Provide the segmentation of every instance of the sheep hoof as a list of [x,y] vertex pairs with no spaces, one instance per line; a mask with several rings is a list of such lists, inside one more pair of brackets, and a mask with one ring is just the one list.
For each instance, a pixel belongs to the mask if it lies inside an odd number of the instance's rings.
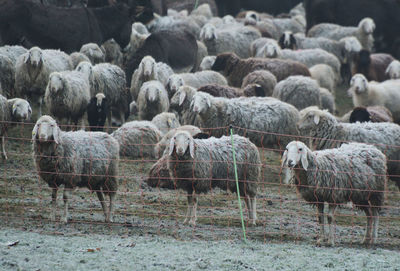
[[8,160],[8,159],[7,155],[3,153],[2,155],[2,159],[7,160]]
[[194,227],[196,226],[196,222],[192,220],[189,222],[189,226]]
[[50,217],[50,221],[55,222],[56,220],[56,215],[55,214],[51,214]]
[[62,224],[67,224],[68,222],[68,221],[67,217],[62,217],[60,222],[64,223]]
[[186,218],[183,223],[183,225],[187,225],[189,223],[189,219],[187,218]]

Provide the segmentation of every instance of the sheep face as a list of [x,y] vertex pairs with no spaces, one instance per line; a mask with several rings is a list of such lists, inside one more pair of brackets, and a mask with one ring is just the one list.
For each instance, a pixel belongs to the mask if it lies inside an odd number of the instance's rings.
[[287,31],[285,32],[284,32],[279,40],[279,45],[280,45],[282,49],[295,49],[296,45],[296,40],[292,32],[288,31]]
[[321,116],[326,112],[324,111],[319,110],[315,107],[309,107],[300,111],[300,119],[298,123],[298,127],[301,132],[305,132],[310,131],[318,127],[322,121],[321,120]]
[[376,27],[374,22],[373,19],[369,18],[364,18],[359,24],[359,28],[361,28],[364,33],[368,35],[372,35]]
[[192,136],[187,132],[186,131],[182,131],[175,134],[175,136],[170,140],[169,149],[169,155],[171,156],[175,150],[176,153],[178,157],[180,157],[184,156],[187,151],[189,150],[190,155],[193,159],[194,157],[194,140]]
[[272,43],[268,43],[261,49],[263,57],[272,58],[276,58],[278,55],[278,50],[277,46]]
[[205,57],[204,57],[200,65],[199,70],[201,71],[210,70],[214,63],[216,58],[215,56],[207,56]]
[[99,112],[100,112],[99,110],[101,110],[101,107],[103,103],[106,99],[105,95],[103,93],[99,93],[95,95],[96,99],[96,105],[98,109],[98,113]]
[[54,141],[57,145],[60,141],[60,130],[55,120],[51,117],[47,115],[45,115],[40,118],[39,118],[34,127],[32,133],[32,140],[37,140],[42,143],[48,142],[52,142]]
[[167,87],[170,93],[173,94],[177,92],[179,88],[180,87],[184,85],[184,81],[182,77],[178,75],[175,74],[171,76],[168,79],[167,83]]
[[301,165],[306,171],[308,167],[307,152],[308,148],[307,147],[303,142],[297,141],[293,141],[288,144],[284,153],[282,157],[282,165],[293,169],[297,166]]
[[26,100],[18,98],[16,98],[10,100],[12,105],[12,115],[13,119],[18,121],[29,120],[31,116],[32,112],[31,106],[30,105]]
[[43,61],[43,54],[40,48],[36,47],[34,47],[30,49],[28,53],[28,57],[26,58],[25,63],[29,64],[34,67],[38,67],[42,65]]
[[139,34],[149,34],[148,30],[147,30],[146,26],[139,22],[136,22],[132,24],[132,33],[135,32]]
[[241,60],[240,59],[238,56],[233,53],[222,53],[217,56],[213,65],[211,69],[214,71],[222,71],[228,68],[232,69],[235,65],[237,63]]
[[91,43],[83,45],[80,51],[80,52],[85,54],[92,60],[99,59],[103,59],[105,58],[105,54],[104,53],[98,45],[93,43]]
[[391,79],[400,79],[400,62],[396,60],[395,60],[391,62],[386,71],[386,73],[389,77]]
[[349,94],[354,94],[359,95],[365,93],[367,93],[368,89],[368,82],[364,75],[360,74],[355,74],[352,78],[350,82],[350,85]]
[[200,39],[205,41],[209,41],[217,39],[216,28],[214,25],[210,24],[205,24],[207,25],[204,25],[200,33]]
[[211,106],[211,102],[210,97],[205,96],[200,93],[196,93],[198,94],[194,95],[193,99],[191,103],[191,107],[193,112],[200,114],[207,112],[207,111]]
[[145,77],[146,78],[150,78],[150,77],[155,75],[155,71],[156,63],[154,59],[150,56],[145,56],[147,57],[144,57],[139,65],[139,68],[141,72]]
[[259,20],[260,22],[260,19],[257,13],[253,11],[250,11],[246,13],[245,20],[245,25],[256,25]]
[[88,77],[92,76],[93,71],[93,67],[91,63],[86,61],[81,61],[83,62],[80,62],[78,66],[77,66],[75,70],[82,73],[86,74]]
[[64,82],[62,77],[60,73],[55,72],[50,75],[48,85],[48,89],[52,92],[56,92],[64,88]]
[[236,22],[235,18],[231,15],[225,15],[222,19],[223,23],[226,24],[232,24],[236,23]]
[[147,86],[145,89],[146,93],[145,98],[146,96],[146,100],[150,103],[154,103],[158,101],[160,97],[162,90],[156,86]]

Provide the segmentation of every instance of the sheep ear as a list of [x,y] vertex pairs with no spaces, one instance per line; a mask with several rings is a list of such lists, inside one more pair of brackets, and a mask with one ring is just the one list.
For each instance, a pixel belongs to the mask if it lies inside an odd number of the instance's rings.
[[193,160],[194,158],[194,140],[191,136],[189,146],[190,155],[192,158]]
[[28,63],[30,60],[30,55],[28,52],[28,55],[25,60],[24,63]]
[[190,104],[190,108],[189,106],[190,110],[193,110],[194,104],[194,100],[192,100]]
[[318,115],[314,115],[314,118],[313,118],[315,125],[318,125],[320,121],[320,116]]
[[32,131],[32,140],[35,140],[38,132],[38,128],[39,128],[38,124],[36,123]]
[[56,124],[53,128],[53,138],[55,143],[58,144],[59,144],[60,140],[60,129]]
[[282,162],[281,163],[281,167],[284,167],[285,164],[287,159],[287,150],[285,150],[282,156],[281,160]]
[[183,103],[186,97],[186,92],[185,91],[181,91],[179,98],[179,105],[180,107]]
[[171,156],[174,150],[175,144],[175,137],[172,137],[170,141],[169,148],[169,156]]
[[287,160],[287,151],[286,149],[282,156],[281,160],[282,160],[281,164],[281,168],[284,176],[283,182],[286,184],[289,184],[291,179],[292,179],[293,175],[293,173],[291,169],[285,165]]
[[387,76],[389,73],[391,68],[390,65],[389,65],[386,70],[385,73]]
[[12,115],[15,116],[15,114],[17,107],[15,103],[13,103],[12,108]]
[[211,107],[211,100],[207,97],[206,101],[209,108]]
[[205,33],[204,26],[201,30],[199,35],[200,39],[201,40],[205,39],[204,38]]
[[308,162],[306,149],[305,151],[304,148],[301,156],[301,160],[302,166],[304,169],[305,170],[307,171],[308,167],[309,162],[308,164]]

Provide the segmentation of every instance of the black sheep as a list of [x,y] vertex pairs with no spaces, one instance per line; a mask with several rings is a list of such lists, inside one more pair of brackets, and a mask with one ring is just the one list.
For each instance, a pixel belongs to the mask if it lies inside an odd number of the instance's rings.
[[103,130],[107,116],[110,114],[110,111],[107,99],[103,94],[97,94],[96,97],[92,97],[89,104],[87,108],[87,112],[88,120],[90,128],[90,131],[103,131]]

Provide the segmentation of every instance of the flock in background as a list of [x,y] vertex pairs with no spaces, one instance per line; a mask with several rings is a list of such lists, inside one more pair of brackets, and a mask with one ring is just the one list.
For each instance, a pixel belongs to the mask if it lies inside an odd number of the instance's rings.
[[[286,183],[292,183],[305,200],[317,206],[321,233],[319,243],[325,241],[324,203],[328,203],[329,244],[334,245],[334,216],[337,206],[351,202],[366,213],[367,222],[364,243],[373,244],[377,240],[380,208],[384,205],[387,177],[400,186],[400,64],[395,55],[378,52],[374,35],[377,25],[373,18],[362,18],[357,25],[317,24],[311,27],[306,24],[311,20],[306,12],[314,1],[303,1],[279,17],[256,11],[241,11],[236,15],[215,16],[209,4],[202,4],[191,12],[169,9],[165,17],[154,13],[154,19],[137,22],[148,6],[135,9],[135,22],[130,22],[130,37],[124,46],[116,39],[83,44],[79,51],[42,48],[17,25],[21,45],[5,45],[0,48],[0,133],[2,137],[2,158],[7,159],[5,142],[7,129],[18,122],[30,120],[33,106],[37,120],[32,132],[33,152],[37,173],[52,189],[52,220],[56,219],[57,190],[63,185],[64,212],[60,220],[67,223],[69,194],[75,187],[87,187],[96,192],[103,209],[106,222],[112,222],[115,199],[118,189],[118,165],[120,156],[136,159],[145,157],[156,160],[146,180],[148,186],[187,191],[188,205],[185,222],[196,226],[197,214],[197,194],[209,192],[215,187],[236,192],[231,140],[226,129],[233,124],[236,133],[233,137],[236,154],[239,192],[246,204],[249,219],[255,226],[257,217],[256,208],[257,186],[262,180],[261,171],[263,164],[258,148],[283,152],[282,163]],[[337,116],[334,91],[344,83],[355,108],[343,116]],[[15,10],[24,5],[34,10],[51,9],[51,4],[39,1],[15,0]],[[126,9],[130,2],[109,1],[111,6],[96,9]],[[6,43],[9,36],[5,29],[0,29],[1,41]],[[1,0],[0,7],[10,7],[14,4],[7,0]],[[80,8],[53,8],[59,13]],[[105,200],[104,195],[109,195],[109,205]],[[216,1],[221,13],[221,1]]]

